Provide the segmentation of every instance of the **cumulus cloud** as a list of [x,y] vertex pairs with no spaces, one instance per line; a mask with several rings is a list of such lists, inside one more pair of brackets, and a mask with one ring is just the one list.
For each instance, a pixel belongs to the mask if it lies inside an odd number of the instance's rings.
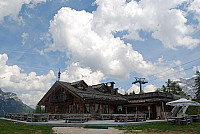
[[36,4],[42,2],[46,2],[46,0],[16,0],[18,1],[14,0],[0,0],[0,23],[3,20],[5,16],[8,16],[15,20],[20,19],[19,17],[18,19],[18,15],[21,9],[23,4],[28,4],[32,3]]
[[[33,104],[35,105],[39,100],[38,100],[41,96],[42,94],[47,92],[47,91],[51,86],[53,84],[56,77],[54,74],[54,73],[51,69],[48,74],[44,75],[38,75],[34,72],[28,73],[30,74],[22,73],[22,69],[18,66],[17,65],[9,66],[7,64],[8,58],[7,54],[0,54],[0,87],[6,90],[6,91],[10,91],[16,93],[17,93],[18,96],[21,97],[22,101],[28,104],[32,103]],[[32,93],[37,91],[41,93],[39,94],[34,94]],[[35,95],[35,97],[31,97],[29,96],[34,96]],[[36,100],[34,99],[37,98]]]
[[129,94],[134,92],[135,94],[139,94],[140,91],[140,87],[134,84],[133,84],[130,89],[126,90],[121,88],[119,88],[118,93],[123,94],[123,95],[127,93]]
[[81,80],[83,80],[89,85],[99,84],[101,80],[105,79],[104,78],[104,75],[100,71],[92,72],[93,71],[89,68],[85,68],[79,67],[81,66],[77,63],[72,63],[71,65],[67,67],[65,71],[61,73],[61,80],[69,82],[73,82]]
[[155,92],[157,88],[155,85],[149,85],[145,86],[143,91],[146,93],[151,92]]
[[35,107],[40,99],[42,98],[45,93],[41,91],[31,91],[28,93],[22,93],[19,97],[23,100],[25,100],[26,104],[32,107],[32,108],[36,108]]
[[[67,7],[63,7],[65,8],[61,8],[50,23],[50,27],[49,31],[52,35],[54,43],[52,44],[48,44],[45,51],[59,51],[66,52],[66,54],[72,61],[77,62],[84,67],[89,67],[93,72],[100,71],[104,74],[105,77],[110,77],[120,79],[124,79],[129,77],[130,72],[136,72],[144,76],[147,76],[159,70],[168,69],[168,67],[159,67],[157,63],[153,63],[145,61],[140,53],[134,50],[131,44],[125,44],[124,41],[119,38],[115,38],[112,34],[106,33],[106,30],[110,30],[105,28],[105,34],[101,34],[98,29],[97,31],[93,29],[94,23],[95,14],[89,13],[85,11],[77,11]],[[102,30],[104,27],[102,25]]]
[[126,92],[124,89],[120,88],[118,88],[118,93],[123,94],[123,96]]
[[194,19],[198,21],[197,30],[199,30],[200,28],[200,1],[198,0],[194,0],[190,2],[192,3],[189,5],[188,12],[190,13],[194,13],[195,15],[194,14]]
[[121,88],[121,87],[118,89],[118,93],[123,94],[123,95],[127,93],[129,94],[134,92],[135,94],[139,94],[140,90],[140,87],[136,85],[132,85],[130,89],[126,90]]
[[[25,103],[29,105],[34,105],[34,107],[43,96],[50,88],[55,81],[56,77],[53,71],[51,69],[48,74],[44,75],[37,75],[36,72],[30,72],[29,74],[23,73],[22,74],[22,69],[18,66],[17,65],[9,66],[7,64],[8,58],[7,54],[0,54],[0,88],[4,89],[6,91],[10,91],[16,93],[21,100]],[[85,68],[81,67],[78,63],[72,63],[71,65],[66,68],[66,70],[61,73],[61,80],[69,82],[72,82],[80,80],[84,80],[88,85],[99,84],[101,80],[105,78],[103,74],[101,71],[91,72],[93,71],[89,68]]]
[[[29,104],[36,105],[39,100],[47,91],[55,81],[56,76],[55,76],[53,71],[48,71],[50,72],[46,75],[42,75],[38,76],[35,72],[32,72],[28,74],[24,73],[21,73],[22,69],[16,65],[10,66],[7,65],[8,57],[6,54],[0,54],[0,77],[1,75],[0,82],[0,87],[1,87],[10,91],[17,93],[23,101],[27,104]],[[71,65],[67,67],[65,71],[61,73],[61,80],[65,81],[72,82],[80,80],[84,80],[87,84],[91,85],[100,83],[104,78],[105,80],[105,76],[101,71],[97,71],[93,72],[89,67],[85,68],[81,67],[79,63],[72,63]],[[130,93],[134,91],[135,93],[139,93],[139,88],[137,85],[133,85],[126,93]],[[144,87],[145,92],[153,91],[154,88],[155,90],[155,86],[151,85]],[[160,64],[161,66],[165,65],[162,58],[160,58],[157,64]],[[124,94],[125,92],[126,91],[120,88],[119,91],[120,93]],[[175,62],[176,64],[180,64],[180,62],[178,63]]]
[[[152,33],[152,37],[161,41],[165,47],[174,49],[179,46],[183,46],[192,49],[200,43],[200,39],[195,39],[191,37],[191,34],[194,30],[192,26],[185,24],[187,23],[186,14],[181,8],[176,8],[189,1],[185,0],[181,0],[177,1],[176,0],[168,1],[162,0],[158,1],[154,0],[142,0],[138,2],[136,1],[131,1],[127,3],[126,0],[120,0],[122,1],[114,0],[97,0],[96,3],[98,6],[97,10],[92,14],[94,14],[93,21],[92,30],[97,31],[99,35],[105,36],[109,35],[111,32],[126,31],[129,33],[123,37],[126,38],[136,40],[144,40],[139,34],[140,30],[141,31]],[[196,0],[194,4],[197,9],[199,10],[199,6],[196,6],[196,4],[199,5]],[[196,9],[195,12],[198,12]]]
[[140,87],[136,85],[132,85],[130,89],[127,90],[128,95],[129,94],[134,92],[133,91],[137,94],[139,94],[140,90]]

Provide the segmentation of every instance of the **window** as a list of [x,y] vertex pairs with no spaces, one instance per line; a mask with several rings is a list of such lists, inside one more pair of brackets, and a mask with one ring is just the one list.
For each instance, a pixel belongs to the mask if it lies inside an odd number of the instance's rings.
[[122,106],[120,104],[117,108],[118,113],[119,112],[122,112]]
[[90,105],[89,104],[85,104],[84,107],[84,113],[89,113],[90,112],[89,108],[90,110]]
[[79,111],[79,104],[76,104],[76,113],[79,113],[80,109]]
[[103,105],[103,112],[104,114],[108,114],[109,112],[109,105]]
[[58,110],[58,106],[55,106],[55,112],[56,114]]
[[62,105],[61,108],[61,113],[64,114],[65,114],[66,110],[65,112],[66,109],[66,106],[64,105]]
[[73,111],[73,105],[69,105],[69,111],[67,112],[72,113]]
[[45,106],[45,113],[48,113],[49,111],[49,107],[47,106]]
[[94,110],[96,114],[97,113],[98,113],[99,108],[99,104],[95,104]]

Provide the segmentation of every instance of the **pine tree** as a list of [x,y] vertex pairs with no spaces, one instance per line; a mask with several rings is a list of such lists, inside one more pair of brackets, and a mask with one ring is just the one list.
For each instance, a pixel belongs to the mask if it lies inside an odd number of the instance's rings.
[[165,86],[163,84],[161,90],[161,91],[166,92],[167,92],[167,90]]
[[177,83],[172,81],[169,79],[168,80],[166,83],[168,85],[164,86],[163,84],[161,91],[170,93],[175,94],[182,95],[186,95],[182,90],[182,89]]
[[166,81],[166,86],[162,85],[162,89],[160,89],[164,92],[166,92],[170,93],[171,91],[171,83],[172,83],[170,79],[168,79],[167,83]]
[[135,91],[131,92],[133,93],[129,93],[129,95],[135,95]]
[[161,92],[163,90],[159,88],[158,89],[157,87],[156,92]]
[[37,104],[35,111],[35,113],[37,113],[41,114],[45,112],[44,109],[43,109],[38,105]]

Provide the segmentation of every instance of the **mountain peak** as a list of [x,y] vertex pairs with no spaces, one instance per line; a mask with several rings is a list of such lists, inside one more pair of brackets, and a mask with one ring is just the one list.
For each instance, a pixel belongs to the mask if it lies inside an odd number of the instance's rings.
[[0,89],[0,94],[4,93],[3,92],[1,88]]
[[193,78],[180,78],[180,79],[175,81],[183,90],[186,94],[191,96],[194,97],[196,92],[196,88],[194,87],[195,83],[195,80],[196,76],[191,77]]
[[28,106],[21,101],[17,96],[15,93],[10,92],[6,92],[2,91],[1,87],[0,89],[0,116],[4,116],[4,113],[22,113],[26,112],[26,113],[31,112],[34,110]]

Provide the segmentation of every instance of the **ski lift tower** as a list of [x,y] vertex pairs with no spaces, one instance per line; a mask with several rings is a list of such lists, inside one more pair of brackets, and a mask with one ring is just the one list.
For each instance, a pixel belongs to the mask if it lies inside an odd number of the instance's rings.
[[141,78],[135,77],[136,80],[131,84],[134,84],[139,83],[140,85],[140,90],[139,94],[142,94],[142,84],[144,84],[149,83],[144,79],[146,78]]

